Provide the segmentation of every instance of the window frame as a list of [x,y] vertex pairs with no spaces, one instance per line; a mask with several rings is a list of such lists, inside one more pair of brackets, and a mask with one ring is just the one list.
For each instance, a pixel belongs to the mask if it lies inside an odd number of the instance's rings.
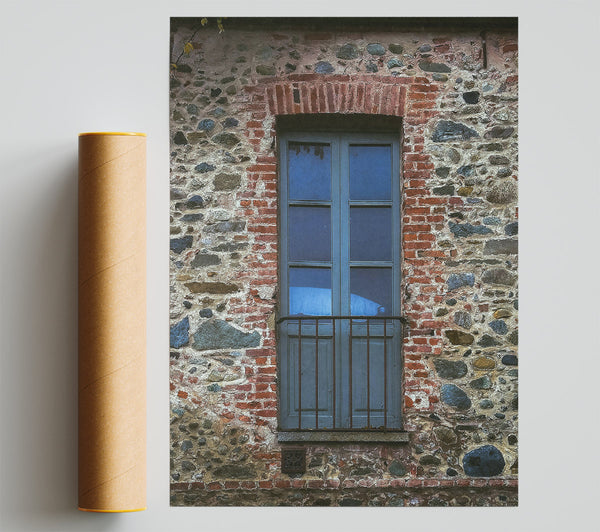
[[[295,131],[285,130],[278,135],[279,189],[279,314],[289,316],[289,289],[288,276],[289,266],[327,267],[331,269],[332,315],[351,315],[350,300],[350,267],[388,267],[392,269],[392,308],[388,315],[399,317],[402,313],[401,282],[403,257],[401,228],[402,206],[401,149],[399,132],[362,132],[310,130]],[[331,145],[331,195],[329,201],[289,200],[288,159],[288,147],[290,142],[309,143],[325,143]],[[331,261],[289,261],[288,218],[290,205],[329,205],[331,210]],[[356,144],[365,145],[391,145],[391,198],[387,200],[350,200],[349,157],[349,147]],[[391,208],[391,228],[392,256],[390,261],[350,261],[350,213],[353,206]],[[394,348],[398,350],[398,355],[386,379],[392,407],[386,414],[391,422],[387,428],[361,429],[355,435],[358,442],[365,431],[384,432],[403,431],[402,405],[403,401],[403,369],[402,332],[393,339]],[[279,440],[289,438],[290,424],[283,418],[289,419],[290,404],[285,410],[282,387],[287,381],[281,376],[284,357],[287,352],[278,333],[278,412]],[[297,432],[305,431],[327,433],[327,429],[300,428]],[[344,406],[344,390],[338,390],[341,399],[337,402]],[[354,414],[341,411],[339,416],[350,415],[354,419]],[[348,431],[352,428],[341,427],[333,430]],[[397,331],[403,326],[398,322]]]

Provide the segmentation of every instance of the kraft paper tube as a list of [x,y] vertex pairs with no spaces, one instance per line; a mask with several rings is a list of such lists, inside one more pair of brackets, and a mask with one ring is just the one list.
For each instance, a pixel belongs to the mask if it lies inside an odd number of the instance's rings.
[[122,512],[144,510],[146,505],[146,195],[145,179],[146,167],[146,137],[139,133],[84,133],[79,136],[79,424],[79,510],[102,512]]

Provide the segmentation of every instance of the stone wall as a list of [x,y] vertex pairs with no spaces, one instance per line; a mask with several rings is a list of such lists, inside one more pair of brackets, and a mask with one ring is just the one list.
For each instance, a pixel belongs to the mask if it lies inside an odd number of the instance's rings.
[[[219,34],[213,20],[203,27],[199,19],[172,20],[170,111],[171,143],[171,247],[170,256],[172,504],[407,505],[515,505],[517,500],[517,107],[517,33],[510,25],[482,24],[406,28],[406,23],[390,21],[380,28],[370,20],[361,25],[326,21],[318,26],[276,20],[225,22],[225,31]],[[281,472],[281,447],[277,442],[277,357],[275,323],[278,310],[278,259],[276,118],[285,114],[393,115],[402,119],[402,300],[409,327],[404,343],[404,428],[409,434],[409,443],[306,445],[307,471],[292,477]]]

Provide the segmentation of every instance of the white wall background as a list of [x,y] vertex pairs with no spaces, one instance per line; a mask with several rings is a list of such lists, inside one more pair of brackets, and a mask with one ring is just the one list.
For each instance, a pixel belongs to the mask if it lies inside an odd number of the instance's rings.
[[[0,323],[0,530],[5,531],[137,531],[314,530],[445,530],[528,531],[597,530],[599,422],[597,400],[599,344],[598,238],[599,172],[594,163],[598,149],[598,54],[599,12],[593,1],[480,1],[411,3],[386,0],[378,3],[304,0],[288,11],[281,1],[257,2],[148,1],[3,1],[0,5],[0,165],[1,262]],[[168,69],[169,16],[212,16],[225,15],[469,16],[520,16],[521,202],[521,340],[520,507],[511,509],[169,508],[168,349]],[[80,513],[76,509],[76,307],[77,133],[98,130],[130,130],[148,132],[148,511],[120,515]]]

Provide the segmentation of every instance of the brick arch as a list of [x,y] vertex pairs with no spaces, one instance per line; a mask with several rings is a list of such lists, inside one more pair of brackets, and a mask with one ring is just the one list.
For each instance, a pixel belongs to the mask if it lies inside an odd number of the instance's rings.
[[[276,356],[274,328],[267,325],[276,310],[275,298],[264,300],[259,293],[266,287],[276,288],[278,271],[277,180],[277,158],[275,148],[275,118],[282,115],[307,114],[350,114],[395,116],[402,118],[401,156],[403,187],[402,234],[403,260],[403,285],[406,294],[404,313],[412,324],[405,342],[404,386],[406,407],[421,410],[432,410],[439,399],[439,384],[431,379],[423,357],[441,354],[443,321],[432,314],[433,306],[441,301],[444,292],[443,261],[452,257],[454,250],[438,248],[436,233],[443,230],[444,214],[462,204],[462,198],[433,196],[428,181],[434,166],[429,154],[425,152],[425,128],[439,113],[436,102],[440,89],[438,84],[425,77],[409,77],[353,75],[324,75],[308,74],[264,79],[247,88],[241,104],[248,118],[244,132],[256,155],[255,161],[245,169],[246,187],[236,195],[250,235],[250,252],[244,259],[248,273],[241,275],[249,284],[248,297],[231,300],[233,314],[245,315],[244,323],[249,327],[262,329],[262,344],[260,348],[246,350],[247,362],[255,359],[265,361],[250,378],[275,391]],[[277,411],[273,409],[256,422],[260,424],[274,423]],[[248,400],[255,396],[249,393]]]

